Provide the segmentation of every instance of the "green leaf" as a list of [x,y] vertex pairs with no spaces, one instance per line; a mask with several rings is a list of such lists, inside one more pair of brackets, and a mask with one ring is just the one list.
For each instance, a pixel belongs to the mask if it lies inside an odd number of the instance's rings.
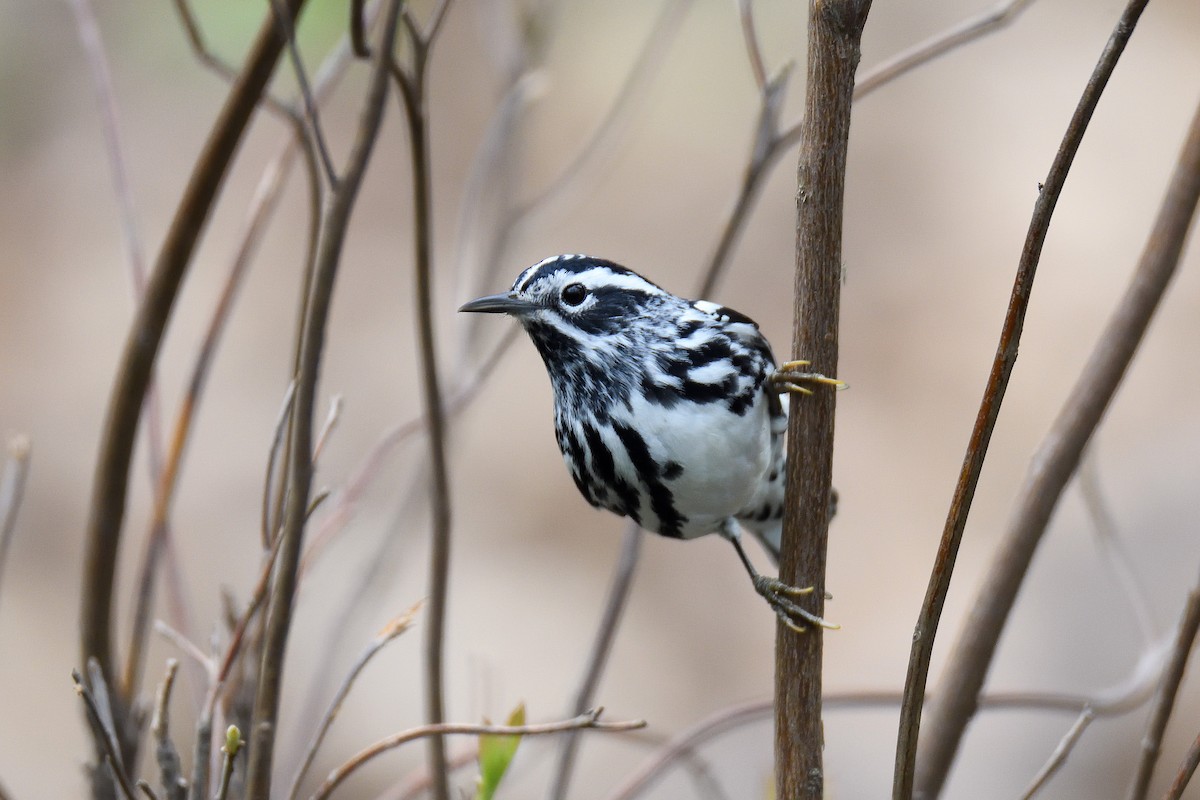
[[[480,773],[476,800],[491,800],[501,780],[512,762],[521,739],[519,735],[491,735],[480,735],[478,760]],[[522,702],[510,714],[506,724],[510,726],[525,725],[525,707]]]

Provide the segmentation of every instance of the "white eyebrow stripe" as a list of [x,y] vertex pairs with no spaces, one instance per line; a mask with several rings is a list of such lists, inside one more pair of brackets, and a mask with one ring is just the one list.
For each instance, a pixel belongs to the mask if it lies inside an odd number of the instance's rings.
[[636,291],[652,295],[664,295],[665,291],[637,275],[628,273],[616,273],[606,267],[597,267],[574,276],[578,281],[594,289],[605,288],[612,288]]

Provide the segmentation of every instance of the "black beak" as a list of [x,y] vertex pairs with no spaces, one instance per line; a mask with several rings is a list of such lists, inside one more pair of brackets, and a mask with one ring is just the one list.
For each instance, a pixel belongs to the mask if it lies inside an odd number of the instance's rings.
[[518,316],[533,309],[535,305],[518,297],[512,292],[487,296],[470,301],[459,308],[459,312],[470,312],[503,313]]

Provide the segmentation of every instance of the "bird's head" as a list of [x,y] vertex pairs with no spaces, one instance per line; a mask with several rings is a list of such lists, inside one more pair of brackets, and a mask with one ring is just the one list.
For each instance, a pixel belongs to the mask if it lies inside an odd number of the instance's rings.
[[482,297],[465,304],[459,310],[465,312],[506,313],[520,321],[545,356],[564,348],[603,349],[616,343],[652,309],[672,297],[659,287],[632,271],[606,260],[579,255],[561,255],[544,260],[525,270],[516,280],[509,292]]

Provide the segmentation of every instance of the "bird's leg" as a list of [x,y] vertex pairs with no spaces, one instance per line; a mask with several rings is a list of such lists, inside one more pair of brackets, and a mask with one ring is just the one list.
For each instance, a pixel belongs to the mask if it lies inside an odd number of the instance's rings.
[[727,524],[722,532],[732,543],[751,578],[755,589],[768,603],[786,627],[801,634],[807,630],[807,623],[833,630],[840,629],[839,625],[830,622],[800,606],[795,599],[814,593],[814,587],[795,587],[780,580],[762,575],[754,567],[743,549],[739,533],[734,524]]
[[792,360],[779,365],[773,373],[768,378],[771,388],[778,392],[793,392],[807,395],[811,395],[813,391],[807,384],[826,385],[839,389],[846,389],[846,384],[842,381],[817,373],[804,371],[804,367],[809,367],[811,362],[804,360]]

